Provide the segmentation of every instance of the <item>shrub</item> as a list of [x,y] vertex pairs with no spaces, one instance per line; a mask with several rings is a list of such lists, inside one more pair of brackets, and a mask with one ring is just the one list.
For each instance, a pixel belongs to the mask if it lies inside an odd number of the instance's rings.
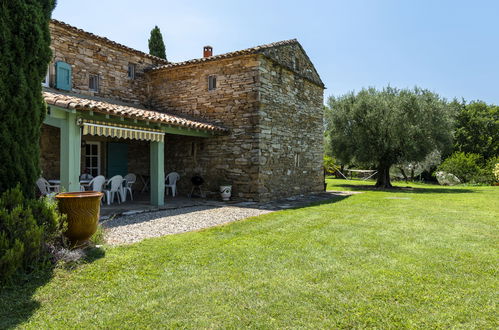
[[338,165],[337,167],[336,160],[332,157],[328,156],[324,156],[323,162],[324,168],[326,172],[327,173],[331,174],[337,171],[338,169]]
[[486,163],[484,168],[483,168],[481,176],[481,181],[479,181],[485,183],[489,183],[491,184],[499,181],[499,177],[497,175],[499,172],[496,172],[497,169],[499,169],[499,155],[498,157],[494,157],[489,159]]
[[34,199],[26,199],[21,192],[20,188],[18,187],[6,191],[0,197],[0,282],[5,282],[11,280],[12,276],[19,272],[30,272],[48,260],[48,244],[53,244],[57,238],[61,236],[63,219],[57,209],[56,202],[48,198]]
[[456,152],[446,159],[438,168],[438,170],[454,174],[456,176],[460,179],[461,182],[473,182],[480,175],[481,169],[480,165],[483,161],[481,156],[477,154],[460,152]]
[[481,155],[471,153],[455,152],[441,164],[438,168],[439,171],[443,171],[454,174],[456,176],[464,183],[492,183],[495,181],[494,174],[494,170],[495,164],[499,162],[499,157],[494,157],[486,161],[484,161]]
[[90,239],[90,242],[95,245],[100,245],[105,243],[105,239],[104,230],[100,224],[98,224],[96,232],[94,233]]

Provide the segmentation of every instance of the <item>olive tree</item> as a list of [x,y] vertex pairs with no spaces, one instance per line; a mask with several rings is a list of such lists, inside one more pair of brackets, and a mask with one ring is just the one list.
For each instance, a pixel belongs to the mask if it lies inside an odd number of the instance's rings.
[[445,150],[452,145],[453,114],[454,108],[437,94],[420,88],[408,89],[400,89],[387,87],[382,90],[377,90],[373,88],[364,89],[356,94],[352,92],[339,97],[329,97],[328,102],[328,109],[326,113],[328,133],[334,156],[344,163],[352,162],[374,166],[378,172],[376,186],[383,188],[391,188],[390,177],[390,167],[395,164],[423,161],[429,153],[435,150]]

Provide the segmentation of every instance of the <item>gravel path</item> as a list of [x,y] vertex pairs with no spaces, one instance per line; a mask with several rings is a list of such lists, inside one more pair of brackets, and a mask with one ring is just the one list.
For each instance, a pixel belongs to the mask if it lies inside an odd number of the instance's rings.
[[247,208],[232,206],[215,207],[211,206],[195,206],[148,213],[142,213],[114,218],[104,222],[103,226],[105,229],[105,237],[108,244],[114,245],[135,243],[147,238],[155,237],[197,230],[227,223],[246,218],[272,212],[273,211],[253,208]]

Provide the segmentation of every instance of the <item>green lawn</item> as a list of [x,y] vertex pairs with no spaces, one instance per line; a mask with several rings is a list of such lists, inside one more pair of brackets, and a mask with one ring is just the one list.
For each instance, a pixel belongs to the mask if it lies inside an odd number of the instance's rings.
[[498,274],[499,255],[498,248],[499,187],[443,187],[411,184],[412,190],[376,191],[357,186],[366,182],[329,180],[329,190],[358,190],[364,193],[305,208],[278,212],[207,230],[147,240],[139,244],[114,248],[105,247],[105,255],[72,271],[58,267],[50,278],[32,281],[30,286],[3,290],[0,294],[0,328],[16,326],[31,328],[103,327],[107,328],[232,327],[294,328],[367,327],[397,328],[432,327],[497,328]]

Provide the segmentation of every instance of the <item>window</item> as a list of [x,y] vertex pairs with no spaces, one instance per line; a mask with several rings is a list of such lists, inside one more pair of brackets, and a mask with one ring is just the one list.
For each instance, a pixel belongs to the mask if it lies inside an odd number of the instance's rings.
[[216,88],[216,76],[212,75],[211,75],[209,76],[208,77],[208,90],[215,90]]
[[59,62],[56,62],[56,82],[55,84],[56,88],[63,90],[70,91],[71,91],[72,85],[72,71],[71,66],[67,63],[61,61],[57,61]]
[[127,73],[128,78],[132,79],[136,79],[135,78],[136,65],[134,64],[129,64],[128,67],[128,75]]
[[86,142],[85,147],[85,167],[84,172],[89,174],[96,178],[100,173],[100,142]]
[[99,90],[99,77],[98,75],[90,74],[89,77],[89,90],[98,92]]

